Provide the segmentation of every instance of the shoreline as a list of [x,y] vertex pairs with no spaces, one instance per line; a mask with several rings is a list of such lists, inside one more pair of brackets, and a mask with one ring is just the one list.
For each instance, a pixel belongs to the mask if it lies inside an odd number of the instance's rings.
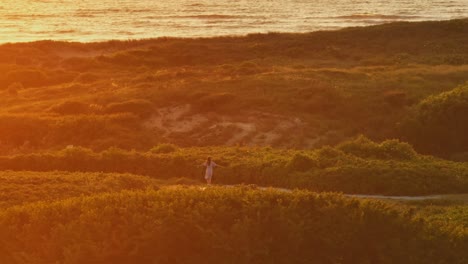
[[434,20],[410,21],[398,21],[386,22],[361,26],[354,26],[325,29],[321,29],[313,31],[300,31],[294,32],[282,31],[254,32],[242,34],[224,34],[216,35],[194,36],[185,37],[183,36],[159,36],[144,38],[117,38],[111,39],[79,40],[55,39],[42,39],[19,41],[10,41],[2,42],[0,39],[0,46],[20,44],[31,44],[45,42],[79,44],[103,44],[113,42],[127,43],[128,42],[148,42],[166,40],[180,40],[184,41],[189,40],[206,40],[229,39],[243,39],[255,36],[282,35],[284,36],[289,35],[309,35],[325,33],[326,34],[333,34],[337,33],[357,30],[360,31],[365,31],[372,28],[382,28],[390,26],[395,26],[407,24],[413,25],[435,23],[447,23],[459,21],[468,21],[468,17],[463,18]]

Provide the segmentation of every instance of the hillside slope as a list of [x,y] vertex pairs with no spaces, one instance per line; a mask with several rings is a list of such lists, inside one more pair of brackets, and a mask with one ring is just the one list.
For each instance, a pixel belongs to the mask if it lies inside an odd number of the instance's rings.
[[176,39],[168,38],[123,42],[115,41],[85,44],[44,41],[31,43],[4,44],[0,49],[0,153],[7,154],[49,149],[60,149],[68,145],[77,145],[99,150],[115,146],[127,149],[147,150],[158,143],[169,142],[184,146],[229,145],[241,144],[307,148],[336,143],[362,133],[373,139],[399,138],[398,125],[412,107],[428,96],[452,89],[468,81],[468,19],[438,22],[403,23],[303,34],[255,34],[242,37],[225,37],[201,39]]

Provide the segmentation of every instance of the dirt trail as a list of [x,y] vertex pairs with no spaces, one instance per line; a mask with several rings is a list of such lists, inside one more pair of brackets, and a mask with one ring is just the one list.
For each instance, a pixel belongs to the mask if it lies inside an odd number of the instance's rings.
[[404,201],[414,201],[435,200],[458,200],[467,201],[468,203],[468,194],[462,194],[458,195],[450,194],[437,195],[417,196],[397,196],[375,195],[353,194],[345,194],[345,196],[357,198],[381,199],[399,200]]
[[[354,198],[377,199],[397,200],[400,201],[415,201],[438,200],[443,200],[462,201],[468,203],[468,193],[466,194],[441,194],[435,195],[413,196],[402,196],[382,195],[378,195],[356,194],[342,194],[345,196]],[[273,187],[259,187],[256,188],[263,190],[273,189],[285,192],[292,192],[292,189]],[[225,187],[234,187],[237,185],[222,185]]]

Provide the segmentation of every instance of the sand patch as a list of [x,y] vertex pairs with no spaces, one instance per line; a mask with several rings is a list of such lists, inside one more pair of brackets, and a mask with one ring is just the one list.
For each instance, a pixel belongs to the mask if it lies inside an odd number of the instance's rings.
[[145,127],[159,132],[165,138],[169,141],[174,141],[179,139],[186,143],[195,142],[204,145],[216,144],[229,145],[278,146],[291,142],[291,138],[302,137],[305,125],[298,117],[290,117],[261,112],[254,112],[228,116],[211,112],[194,112],[190,104],[176,106],[161,108],[156,111],[144,124]]
[[191,109],[191,105],[182,105],[180,106],[171,107],[163,108],[159,109],[144,125],[145,127],[153,129],[157,129],[164,132],[163,136],[168,136],[172,133],[181,133],[190,132],[196,129],[209,121],[207,117],[200,114],[190,114]]

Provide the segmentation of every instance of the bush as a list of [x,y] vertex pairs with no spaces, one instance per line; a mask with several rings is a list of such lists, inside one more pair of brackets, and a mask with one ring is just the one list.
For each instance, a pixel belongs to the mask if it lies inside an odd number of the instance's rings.
[[289,165],[289,168],[293,171],[307,171],[315,167],[317,167],[317,162],[312,158],[302,153],[296,153],[292,158],[288,165]]
[[158,154],[163,153],[169,153],[173,152],[177,150],[177,146],[176,146],[172,144],[158,144],[158,145],[154,147],[149,151],[152,153]]
[[467,233],[465,229],[433,226],[421,219],[413,219],[402,210],[378,202],[360,201],[330,194],[319,195],[307,192],[293,192],[289,193],[271,190],[257,190],[250,188],[214,188],[203,190],[196,188],[170,188],[153,191],[123,192],[73,199],[61,202],[32,204],[0,211],[0,230],[3,239],[0,245],[0,262],[9,264],[22,263],[147,263],[316,263],[409,263],[413,264],[432,263],[467,263]]
[[6,146],[13,147],[17,147],[23,145],[26,141],[35,146],[39,145],[44,136],[47,134],[49,121],[45,119],[41,119],[30,115],[0,115],[0,127],[3,129],[0,129],[0,141]]
[[456,153],[450,156],[450,159],[455,161],[462,162],[468,162],[468,152],[463,152],[459,153]]
[[79,83],[93,83],[98,81],[102,79],[102,76],[98,75],[98,74],[86,72],[87,73],[82,73],[77,76],[74,80],[74,82]]
[[407,143],[404,143],[397,140],[386,140],[380,144],[376,143],[361,135],[354,140],[345,142],[339,145],[338,148],[344,152],[358,157],[365,158],[389,159],[406,160],[410,160],[416,157],[416,153],[412,147],[412,146]]
[[[92,58],[71,57],[71,58],[64,59],[61,64],[63,68],[66,68],[79,71],[87,71],[92,70],[97,67],[96,66],[96,59]],[[93,75],[84,74],[80,74],[76,80],[76,81],[81,82],[93,82]]]
[[338,149],[327,146],[325,146],[315,151],[317,164],[319,168],[324,168],[336,166],[341,162],[344,161],[349,161],[349,159],[344,152]]
[[232,101],[237,97],[233,94],[229,93],[218,93],[214,94],[210,94],[202,96],[195,104],[195,107],[202,111],[220,111],[226,108],[228,104],[233,102]]
[[18,90],[11,87],[9,87],[8,90],[8,94],[14,96],[18,95]]
[[106,106],[104,110],[107,113],[131,113],[137,115],[141,117],[147,117],[152,114],[154,110],[154,106],[152,102],[146,100],[138,99],[133,99],[135,100],[131,100],[123,102],[112,103]]
[[252,62],[244,62],[237,68],[236,73],[240,75],[251,75],[256,74],[261,72],[260,68],[259,67],[256,63]]
[[63,115],[71,115],[86,114],[90,112],[90,109],[89,104],[81,103],[83,102],[70,101],[67,101],[60,103],[53,106],[49,108],[49,111]]
[[17,70],[11,71],[6,74],[6,81],[8,85],[15,83],[22,83],[23,86],[27,88],[28,87],[34,87],[43,86],[49,83],[48,77],[47,76],[43,71],[32,69],[20,69],[22,70]]
[[156,182],[147,177],[128,174],[83,173],[77,172],[73,173],[69,172],[23,172],[1,171],[0,175],[1,195],[0,208],[5,208],[17,205],[38,202],[48,202],[67,199],[84,195],[91,195],[100,193],[117,192],[124,190],[143,190],[149,188],[157,189]]
[[401,107],[407,104],[407,94],[403,91],[396,90],[392,90],[387,92],[384,94],[384,100],[389,104],[392,106],[399,107]]
[[9,89],[21,90],[24,89],[24,88],[23,84],[19,82],[15,82],[15,83],[10,84],[8,88]]
[[[147,152],[129,151],[117,148],[111,148],[101,152],[97,152],[77,147],[56,152],[39,153],[32,155],[23,155],[0,157],[0,170],[35,170],[42,171],[57,170],[128,173],[150,176],[154,178],[166,179],[176,177],[184,177],[197,181],[203,181],[202,169],[198,167],[209,156],[225,167],[216,169],[215,176],[216,182],[222,184],[255,184],[288,188],[305,188],[318,191],[335,191],[351,193],[397,195],[418,195],[444,193],[464,193],[468,188],[468,163],[456,163],[416,154],[410,158],[399,147],[401,143],[390,141],[378,144],[370,141],[366,144],[372,147],[363,151],[362,144],[355,148],[342,150],[330,147],[314,150],[285,150],[269,148],[225,147],[177,148],[171,145],[161,144]],[[348,147],[357,144],[353,141]]]
[[412,113],[403,123],[401,129],[402,137],[413,144],[419,150],[425,153],[436,154],[445,156],[449,156],[454,153],[466,151],[468,148],[468,124],[465,119],[468,115],[468,85],[464,85],[453,90],[429,97],[418,104]]

